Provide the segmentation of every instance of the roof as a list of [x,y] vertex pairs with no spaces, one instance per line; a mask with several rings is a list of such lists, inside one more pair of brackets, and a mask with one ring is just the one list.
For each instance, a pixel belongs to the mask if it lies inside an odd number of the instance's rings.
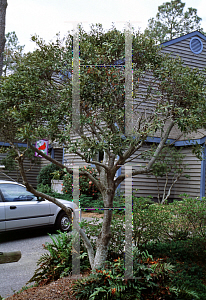
[[168,46],[184,40],[188,38],[192,38],[191,37],[197,36],[201,38],[206,41],[206,36],[199,32],[199,31],[196,31],[192,32],[177,38],[171,40],[163,43],[160,45],[164,46]]

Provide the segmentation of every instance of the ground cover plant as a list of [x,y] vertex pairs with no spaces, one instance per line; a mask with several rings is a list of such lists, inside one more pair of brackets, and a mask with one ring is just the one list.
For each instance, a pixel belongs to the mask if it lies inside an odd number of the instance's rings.
[[165,243],[159,243],[149,242],[146,247],[142,247],[143,250],[147,249],[150,253],[156,257],[162,257],[166,259],[167,263],[171,263],[174,267],[173,272],[170,277],[171,283],[176,285],[179,289],[180,288],[187,290],[192,290],[202,300],[206,299],[206,260],[205,256],[206,250],[206,243],[204,238],[189,238],[186,240],[172,241]]
[[[124,280],[124,253],[125,239],[124,216],[114,213],[111,227],[112,235],[111,242],[108,250],[107,261],[102,268],[97,268],[92,271],[90,267],[88,257],[83,243],[81,243],[80,254],[81,258],[81,272],[90,270],[90,274],[82,280],[77,281],[73,287],[73,291],[78,299],[156,299],[175,299],[179,300],[194,299],[206,299],[206,243],[204,237],[206,230],[205,215],[205,198],[201,201],[197,199],[185,198],[181,201],[176,201],[167,205],[162,205],[152,202],[150,198],[141,198],[133,197],[133,237],[135,242],[138,236],[138,247],[134,247],[133,265],[134,263],[134,275],[137,279]],[[39,263],[39,267],[32,279],[40,284],[46,283],[63,276],[67,276],[72,271],[71,260],[71,237],[65,233],[56,236],[54,240],[46,246],[49,251],[48,255],[43,256]],[[96,252],[96,238],[100,232],[101,226],[98,218],[94,218],[93,221],[82,220],[81,226],[91,240],[93,246]]]

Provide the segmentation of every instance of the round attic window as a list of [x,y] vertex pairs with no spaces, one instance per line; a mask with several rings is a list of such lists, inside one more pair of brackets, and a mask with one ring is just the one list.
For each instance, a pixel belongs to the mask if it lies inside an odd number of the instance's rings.
[[193,37],[190,41],[190,47],[191,51],[195,54],[199,54],[201,53],[203,49],[203,45],[201,40],[199,40],[201,39],[197,37]]

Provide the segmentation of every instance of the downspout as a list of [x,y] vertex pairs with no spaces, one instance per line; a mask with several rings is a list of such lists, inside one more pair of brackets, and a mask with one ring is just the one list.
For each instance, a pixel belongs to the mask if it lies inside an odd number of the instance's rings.
[[51,153],[51,158],[54,159],[54,148],[52,146]]
[[206,160],[205,162],[206,154],[206,150],[205,143],[203,144],[202,153],[201,169],[200,185],[200,200],[202,200],[202,197],[205,197],[205,176]]
[[[121,184],[119,184],[116,190],[116,195],[119,195],[120,194]],[[121,174],[121,167],[117,170],[116,174],[116,178],[120,176]],[[117,156],[117,161],[119,158],[119,156]]]

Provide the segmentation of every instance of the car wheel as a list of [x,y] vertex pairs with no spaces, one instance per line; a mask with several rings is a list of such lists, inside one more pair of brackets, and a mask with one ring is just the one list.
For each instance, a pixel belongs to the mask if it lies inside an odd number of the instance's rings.
[[71,223],[69,219],[69,218],[66,213],[62,211],[58,216],[56,222],[56,228],[62,231],[62,232],[66,232],[70,230],[71,228]]

